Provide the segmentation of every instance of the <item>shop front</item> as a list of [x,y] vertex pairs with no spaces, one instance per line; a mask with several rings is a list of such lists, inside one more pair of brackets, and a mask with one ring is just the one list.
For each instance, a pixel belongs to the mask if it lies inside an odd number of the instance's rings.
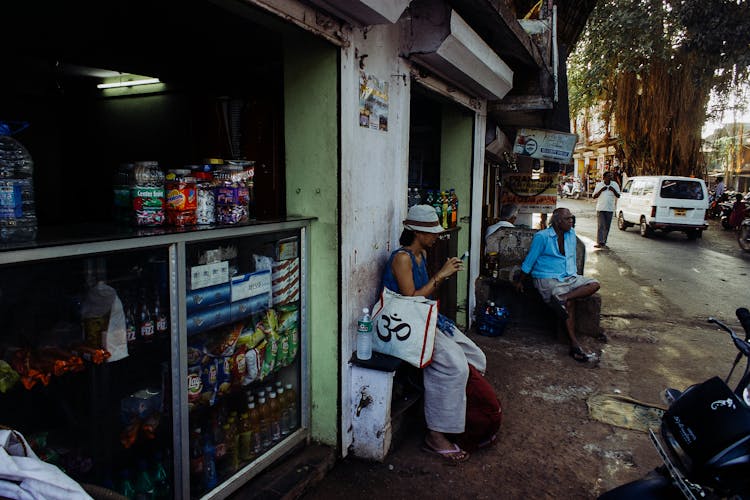
[[343,41],[331,32],[307,27],[262,8],[238,2],[194,1],[170,4],[130,3],[103,9],[94,2],[60,6],[39,2],[17,2],[4,16],[9,38],[26,41],[5,59],[14,70],[0,82],[0,119],[26,127],[15,136],[32,156],[37,229],[35,239],[6,239],[0,250],[0,355],[17,378],[0,393],[0,424],[20,430],[40,457],[58,466],[78,483],[133,494],[157,494],[165,498],[225,497],[282,456],[312,440],[337,445],[337,373],[338,325],[324,318],[337,312],[338,246],[338,45]]

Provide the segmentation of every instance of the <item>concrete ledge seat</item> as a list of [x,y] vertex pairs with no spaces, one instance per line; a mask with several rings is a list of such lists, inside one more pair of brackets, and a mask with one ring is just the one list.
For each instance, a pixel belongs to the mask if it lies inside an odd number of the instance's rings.
[[[481,308],[487,301],[493,301],[497,305],[506,307],[510,313],[510,325],[545,327],[553,331],[561,340],[567,339],[564,324],[553,309],[542,299],[529,276],[524,282],[524,294],[519,294],[513,285],[514,277],[520,273],[521,265],[527,254],[534,235],[538,230],[522,227],[500,228],[486,240],[485,254],[497,251],[497,278],[481,276],[475,281],[476,305]],[[600,324],[601,298],[597,293],[592,296],[576,300],[576,330],[579,335],[599,336],[601,332]],[[576,257],[578,274],[584,273],[586,250],[582,241],[577,239]]]
[[421,378],[422,374],[420,370],[397,358],[379,353],[373,351],[371,360],[358,360],[355,353],[350,361],[352,372],[351,397],[352,427],[352,443],[349,451],[358,458],[382,462],[393,447],[405,433],[409,422],[409,417],[412,412],[420,412],[418,402],[422,397]]

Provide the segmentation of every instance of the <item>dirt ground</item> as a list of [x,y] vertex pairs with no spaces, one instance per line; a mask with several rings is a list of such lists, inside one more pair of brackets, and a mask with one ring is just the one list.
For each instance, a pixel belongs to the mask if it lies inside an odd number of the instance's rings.
[[735,353],[728,337],[724,338],[702,318],[691,317],[639,281],[612,251],[587,261],[586,275],[594,275],[602,282],[602,326],[608,337],[606,344],[589,337],[581,340],[590,350],[598,352],[601,360],[595,365],[581,365],[568,356],[568,348],[549,331],[510,326],[502,337],[488,338],[469,333],[488,356],[487,376],[499,395],[505,416],[495,447],[474,453],[468,462],[453,467],[420,450],[425,428],[419,427],[398,444],[383,464],[348,458],[340,461],[321,483],[305,494],[306,499],[368,498],[577,499],[595,498],[602,492],[644,475],[660,463],[646,433],[603,422],[591,416],[586,402],[595,394],[618,394],[661,406],[661,391],[668,386],[681,388],[716,374],[726,375]]

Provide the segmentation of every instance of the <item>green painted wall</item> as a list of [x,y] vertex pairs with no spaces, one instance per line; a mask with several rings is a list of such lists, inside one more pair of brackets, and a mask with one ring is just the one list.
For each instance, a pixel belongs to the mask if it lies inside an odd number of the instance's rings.
[[[459,200],[458,223],[461,229],[458,233],[458,249],[459,255],[469,248],[469,224],[461,224],[460,218],[470,216],[472,150],[473,152],[473,114],[456,106],[450,105],[442,105],[442,119],[440,165],[440,186],[447,188],[455,188]],[[457,301],[459,306],[465,306],[467,302],[468,272],[458,273],[457,284]],[[459,324],[468,325],[468,315],[458,313],[456,319]],[[471,249],[470,259],[478,258],[479,249]]]
[[323,41],[305,33],[296,33],[284,38],[284,101],[287,214],[317,217],[310,228],[309,327],[311,355],[312,413],[311,432],[316,441],[335,446],[337,442],[339,396],[338,369],[339,291],[338,173],[338,68],[337,49]]

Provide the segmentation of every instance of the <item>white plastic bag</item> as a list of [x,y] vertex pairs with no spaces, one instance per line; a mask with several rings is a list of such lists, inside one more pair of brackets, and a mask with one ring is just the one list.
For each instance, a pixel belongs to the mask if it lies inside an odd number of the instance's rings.
[[91,498],[78,483],[73,480],[56,467],[39,459],[35,454],[21,433],[8,429],[0,429],[0,498],[8,498],[30,500],[42,498],[52,500],[90,500]]
[[117,361],[128,356],[126,322],[123,307],[115,289],[102,282],[98,282],[94,287],[90,289],[81,307],[81,313],[86,343],[93,347],[104,349],[110,353],[109,362]]

